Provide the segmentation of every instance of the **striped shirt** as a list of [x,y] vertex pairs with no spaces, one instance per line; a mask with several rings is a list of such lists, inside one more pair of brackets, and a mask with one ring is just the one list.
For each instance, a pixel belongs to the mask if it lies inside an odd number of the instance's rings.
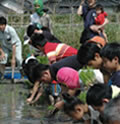
[[44,52],[47,56],[49,61],[51,62],[49,63],[52,63],[61,59],[69,56],[76,55],[77,53],[77,49],[73,48],[70,46],[63,43],[55,43],[47,42],[44,47]]

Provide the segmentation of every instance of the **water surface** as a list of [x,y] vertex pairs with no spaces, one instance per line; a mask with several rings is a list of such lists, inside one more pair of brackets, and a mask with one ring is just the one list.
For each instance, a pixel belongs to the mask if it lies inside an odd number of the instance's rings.
[[29,90],[25,88],[25,85],[23,84],[17,84],[5,83],[1,83],[0,86],[0,120],[0,124],[72,124],[73,122],[69,117],[62,112],[60,112],[53,118],[45,118],[45,116],[48,112],[47,106],[43,105],[31,106],[26,104],[26,100],[27,96]]

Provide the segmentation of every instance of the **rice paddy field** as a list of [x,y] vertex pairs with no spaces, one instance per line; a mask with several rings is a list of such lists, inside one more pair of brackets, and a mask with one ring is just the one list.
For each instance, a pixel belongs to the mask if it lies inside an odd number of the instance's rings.
[[[55,116],[55,118],[46,118],[45,115],[49,112],[48,107],[47,107],[42,104],[38,106],[31,106],[26,103],[26,99],[29,93],[29,89],[30,88],[26,87],[26,82],[22,82],[22,83],[15,84],[7,83],[0,83],[0,91],[1,95],[0,100],[0,110],[1,108],[0,117],[0,124],[70,124],[74,123],[74,121],[63,113],[62,111]],[[83,23],[82,19],[75,14],[70,14],[68,15],[51,15],[52,22],[54,35],[63,42],[72,46],[78,49],[79,49],[80,45],[79,41],[81,34],[83,30]],[[108,41],[111,42],[120,42],[120,28],[119,17],[117,21],[116,20],[116,16],[108,16],[110,23],[106,25],[105,30],[106,33],[108,37]],[[22,42],[22,45],[24,42],[24,36],[27,25],[25,26],[21,26],[15,27],[18,34]],[[28,45],[23,45],[23,59],[24,57],[25,59],[30,51]],[[38,57],[39,61],[45,64],[49,62],[48,61],[46,57]],[[18,20],[14,22],[17,24]],[[27,86],[29,85],[30,86],[28,83]]]

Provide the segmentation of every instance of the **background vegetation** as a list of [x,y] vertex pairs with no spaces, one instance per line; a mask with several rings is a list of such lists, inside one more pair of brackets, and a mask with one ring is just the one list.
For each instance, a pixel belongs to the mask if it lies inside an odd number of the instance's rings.
[[[78,49],[79,49],[80,45],[79,41],[81,34],[81,33],[83,30],[83,21],[81,17],[80,17],[76,14],[66,14],[60,15],[56,14],[52,14],[51,17],[53,28],[54,35],[64,43],[68,44]],[[119,21],[120,19],[120,15],[118,12],[117,14],[113,13],[112,14],[108,14],[109,24],[106,25],[105,28],[106,33],[108,37],[108,41],[111,42],[119,42],[120,40],[120,25]],[[9,24],[13,25],[15,27],[22,42],[23,44],[24,40],[24,35],[26,28],[29,23],[29,15],[22,18],[23,23],[22,26],[16,25],[19,23],[20,17],[18,16],[14,16],[14,18],[10,15],[9,17],[8,15]],[[23,57],[25,58],[30,52],[28,45],[23,46]],[[11,19],[12,17],[13,19],[13,20]],[[23,25],[24,24],[26,25]]]

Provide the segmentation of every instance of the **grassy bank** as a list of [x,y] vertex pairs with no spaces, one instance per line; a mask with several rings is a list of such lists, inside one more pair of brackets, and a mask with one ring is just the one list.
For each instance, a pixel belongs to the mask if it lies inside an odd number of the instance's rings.
[[[80,44],[79,41],[81,34],[81,33],[83,30],[83,23],[82,18],[74,14],[75,15],[72,14],[68,15],[52,15],[51,17],[53,25],[53,31],[55,36],[63,42],[68,44],[78,49],[79,49]],[[107,26],[106,24],[105,30],[108,37],[108,41],[111,42],[116,42],[114,41],[120,42],[120,25],[117,23],[115,23],[115,17],[113,16],[109,16],[110,23]],[[25,28],[17,28],[18,35],[19,35],[22,42],[24,41],[23,35],[24,37]],[[28,48],[28,46],[23,46],[23,57],[26,57],[29,52],[30,52]]]

